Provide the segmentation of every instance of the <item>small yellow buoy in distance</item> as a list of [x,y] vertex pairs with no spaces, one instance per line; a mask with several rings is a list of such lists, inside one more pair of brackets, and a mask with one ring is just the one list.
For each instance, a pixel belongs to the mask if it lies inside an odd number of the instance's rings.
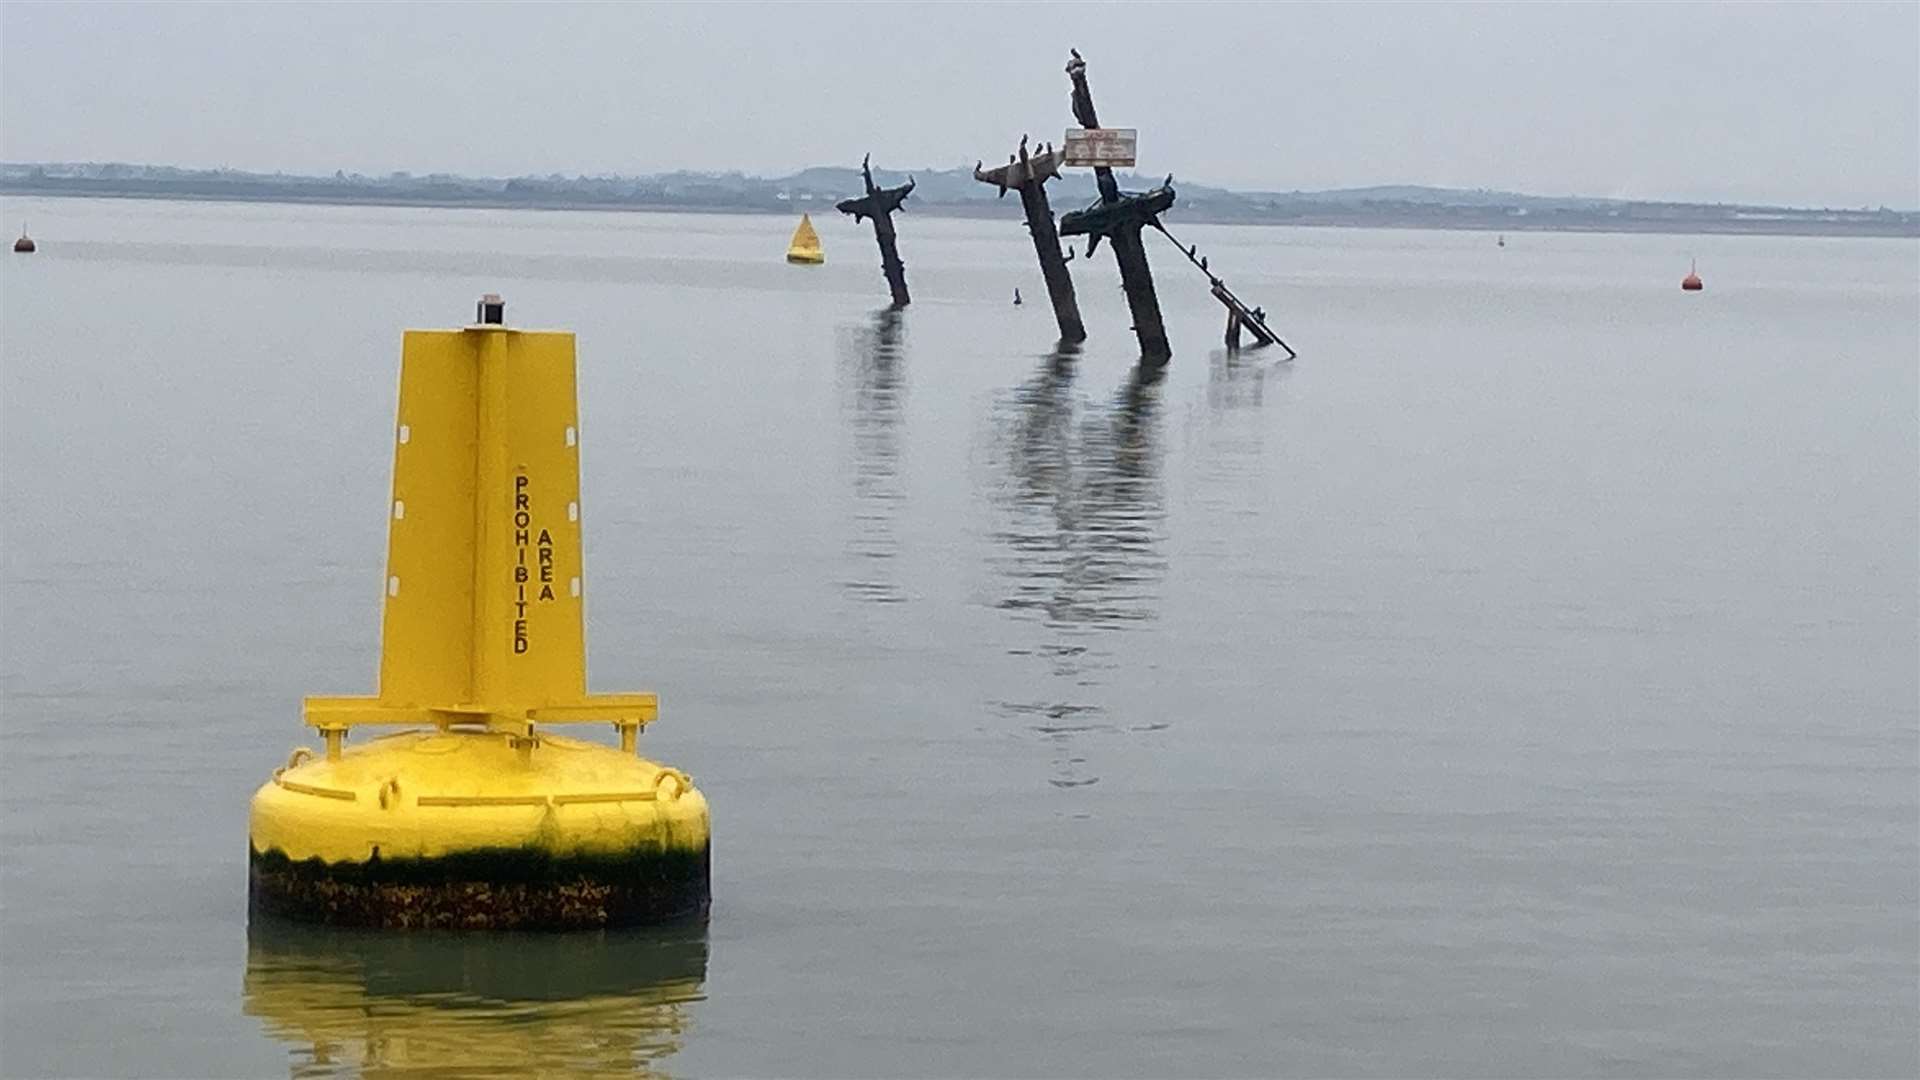
[[803,213],[802,218],[793,235],[786,257],[789,263],[801,265],[818,265],[824,263],[824,254],[817,232],[811,222],[808,214]]
[[[332,924],[386,927],[565,928],[644,924],[703,914],[709,905],[709,816],[706,801],[684,773],[637,756],[637,735],[658,713],[653,693],[588,695],[585,684],[575,346],[573,334],[509,329],[498,296],[483,298],[477,324],[457,331],[407,331],[402,354],[378,695],[307,698],[303,716],[324,740],[321,754],[299,748],[252,797],[248,894],[252,911]],[[619,748],[553,735],[554,724],[608,722],[618,734]],[[348,748],[348,732],[381,724],[404,729]]]

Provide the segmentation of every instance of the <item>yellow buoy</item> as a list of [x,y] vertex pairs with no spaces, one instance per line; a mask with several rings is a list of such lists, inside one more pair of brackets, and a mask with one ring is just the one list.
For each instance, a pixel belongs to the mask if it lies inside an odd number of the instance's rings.
[[802,219],[794,233],[786,257],[790,263],[810,265],[818,265],[824,263],[824,255],[817,233],[811,223],[809,215],[803,213]]
[[[479,324],[460,330],[406,332],[402,357],[378,695],[307,698],[304,717],[325,741],[323,754],[299,748],[254,796],[250,822],[250,899],[253,910],[330,923],[379,926],[552,927],[631,925],[705,912],[709,896],[709,817],[705,800],[684,773],[636,757],[637,734],[658,715],[653,694],[588,695],[585,682],[575,343],[571,333],[518,331],[503,326],[503,305],[491,294],[481,302]],[[618,733],[621,749],[548,734],[551,724],[609,722]],[[344,745],[351,729],[378,724],[410,728],[349,748]]]

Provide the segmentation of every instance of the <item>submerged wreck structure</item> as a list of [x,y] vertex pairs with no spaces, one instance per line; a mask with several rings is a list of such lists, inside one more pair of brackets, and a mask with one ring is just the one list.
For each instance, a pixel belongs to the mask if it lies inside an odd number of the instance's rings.
[[857,224],[864,218],[872,219],[876,242],[880,250],[883,272],[888,283],[894,308],[903,308],[911,304],[903,264],[899,256],[892,214],[902,209],[905,200],[916,184],[910,175],[906,184],[893,188],[878,188],[873,179],[869,155],[863,158],[862,170],[865,188],[865,195],[836,203],[837,210],[852,216]]
[[[1253,337],[1254,346],[1279,345],[1292,358],[1296,355],[1267,324],[1265,310],[1244,303],[1209,266],[1194,246],[1179,244],[1159,218],[1177,201],[1170,174],[1162,184],[1144,192],[1121,191],[1112,165],[1132,166],[1137,133],[1130,129],[1101,129],[1087,78],[1087,63],[1076,50],[1070,50],[1071,109],[1081,132],[1068,131],[1066,148],[1057,152],[1050,142],[1041,153],[1030,153],[1026,136],[1006,164],[989,169],[976,162],[974,179],[998,187],[1002,198],[1010,189],[1018,192],[1064,343],[1078,343],[1087,337],[1068,267],[1073,253],[1061,251],[1059,237],[1088,235],[1090,257],[1104,238],[1113,249],[1144,364],[1164,364],[1172,353],[1142,235],[1149,226],[1167,236],[1207,278],[1211,295],[1227,310],[1225,345],[1238,350],[1244,333]],[[1100,196],[1089,207],[1064,214],[1056,226],[1044,183],[1059,176],[1062,166],[1092,166]],[[1081,138],[1084,132],[1100,133],[1099,138]]]
[[[1104,237],[1113,249],[1144,361],[1165,362],[1172,354],[1140,232],[1145,226],[1158,226],[1157,216],[1172,206],[1176,196],[1170,175],[1161,186],[1145,192],[1122,192],[1110,166],[1095,166],[1095,174],[1100,194],[1098,200],[1083,210],[1069,212],[1060,219],[1059,231],[1062,236],[1089,235],[1089,256]],[[1086,130],[1100,127],[1086,75],[1087,65],[1076,50],[1070,50],[1072,58],[1065,68],[1072,84],[1072,111],[1077,122]]]
[[1156,220],[1155,227],[1178,247],[1189,261],[1208,277],[1211,295],[1223,305],[1227,312],[1224,342],[1229,350],[1240,349],[1243,329],[1254,338],[1254,347],[1277,345],[1287,352],[1289,360],[1298,356],[1267,324],[1263,308],[1250,307],[1235,294],[1218,275],[1213,273],[1205,256],[1200,255],[1196,245],[1181,246],[1172,233]]
[[[1001,198],[1010,190],[1019,192],[1028,227],[1059,328],[1061,341],[1071,343],[1085,341],[1086,332],[1079,310],[1066,255],[1061,252],[1059,233],[1044,185],[1047,181],[1058,177],[1064,155],[1049,143],[1040,154],[1029,154],[1027,137],[1023,135],[1016,154],[1004,165],[985,171],[977,161],[974,171],[975,180],[998,187]],[[1019,302],[1017,289],[1014,302]]]

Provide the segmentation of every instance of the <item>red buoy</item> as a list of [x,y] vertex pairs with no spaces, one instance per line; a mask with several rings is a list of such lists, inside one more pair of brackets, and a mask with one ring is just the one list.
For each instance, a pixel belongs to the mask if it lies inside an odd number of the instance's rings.
[[1682,291],[1700,291],[1704,288],[1702,279],[1697,275],[1697,265],[1690,260],[1690,271],[1683,279],[1681,285]]

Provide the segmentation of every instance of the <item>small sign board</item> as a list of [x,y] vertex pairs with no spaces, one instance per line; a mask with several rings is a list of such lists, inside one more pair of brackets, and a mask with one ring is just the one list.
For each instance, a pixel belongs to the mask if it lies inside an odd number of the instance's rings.
[[1063,164],[1069,166],[1132,167],[1136,165],[1137,142],[1137,128],[1101,128],[1097,129],[1067,129],[1064,142],[1065,154]]

